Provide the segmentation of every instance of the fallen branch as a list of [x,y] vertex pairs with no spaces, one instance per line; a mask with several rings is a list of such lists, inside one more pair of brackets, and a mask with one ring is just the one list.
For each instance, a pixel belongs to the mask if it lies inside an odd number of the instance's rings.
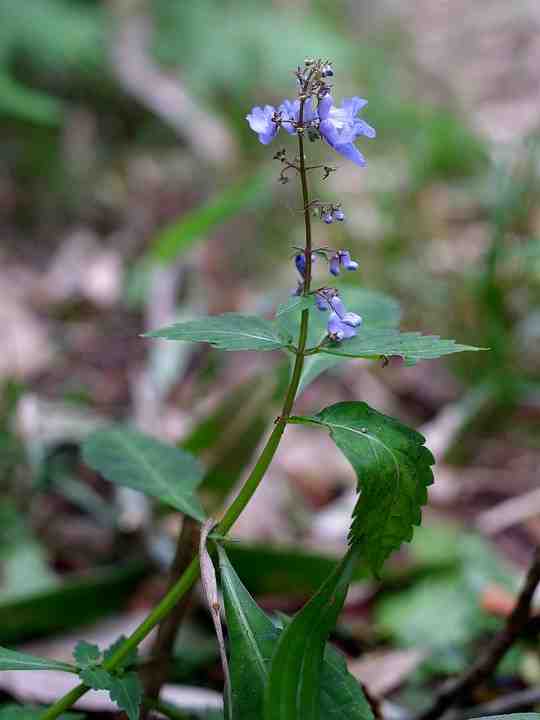
[[503,657],[513,644],[523,633],[530,621],[532,600],[536,589],[540,582],[540,546],[534,553],[533,561],[527,574],[526,579],[515,606],[508,618],[505,626],[470,668],[456,681],[440,692],[432,706],[417,716],[415,720],[437,720],[449,708],[465,697],[476,687],[490,677]]

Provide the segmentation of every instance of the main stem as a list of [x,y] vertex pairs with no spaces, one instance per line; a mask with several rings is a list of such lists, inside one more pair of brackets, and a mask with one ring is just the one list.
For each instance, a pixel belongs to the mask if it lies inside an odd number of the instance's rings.
[[[303,367],[308,334],[309,310],[302,311],[298,342],[293,370],[281,413],[252,471],[233,502],[226,511],[215,530],[218,535],[226,535],[248,504],[263,478],[276,452],[288,421],[299,388]],[[190,589],[200,576],[199,558],[197,554],[178,580],[144,620],[109,659],[103,663],[103,668],[108,671],[114,671],[125,659],[171,611],[179,601]],[[305,251],[306,267],[303,294],[307,295],[310,290],[312,267],[312,256],[311,220],[309,208],[309,196],[302,124],[306,96],[300,100],[298,131],[297,133],[299,149],[299,172],[301,180],[305,227]],[[89,689],[86,685],[80,684],[57,701],[42,715],[41,720],[54,720],[76,703]],[[307,83],[304,92],[308,89]]]

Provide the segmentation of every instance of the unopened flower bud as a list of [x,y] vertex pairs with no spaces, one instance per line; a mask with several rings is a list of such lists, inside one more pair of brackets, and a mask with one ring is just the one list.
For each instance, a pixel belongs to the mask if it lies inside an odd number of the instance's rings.
[[337,208],[339,209],[334,210],[333,215],[334,219],[340,222],[344,221],[345,217],[344,213],[341,209]]
[[323,221],[327,224],[331,224],[332,223],[334,219],[332,213],[330,212],[325,212],[322,217]]
[[321,76],[324,77],[332,77],[334,74],[334,72],[330,65],[325,65],[321,70]]
[[338,254],[336,254],[331,257],[329,264],[329,270],[331,274],[337,277],[340,273],[340,259]]

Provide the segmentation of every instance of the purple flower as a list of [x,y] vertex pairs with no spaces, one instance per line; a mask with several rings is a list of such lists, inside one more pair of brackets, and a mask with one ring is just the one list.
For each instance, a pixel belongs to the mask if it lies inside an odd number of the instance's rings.
[[340,273],[340,267],[343,266],[346,270],[351,271],[357,270],[359,266],[358,262],[352,260],[349,251],[345,250],[339,250],[330,258],[329,269],[330,273],[337,277]]
[[335,106],[331,95],[327,95],[319,102],[318,109],[320,123],[319,130],[321,135],[332,148],[358,165],[365,166],[366,162],[363,156],[353,143],[358,137],[363,136],[374,138],[376,134],[374,129],[363,120],[357,117],[358,112],[366,105],[367,101],[358,97],[347,98],[343,100],[341,108]]
[[329,264],[329,270],[331,274],[337,277],[340,273],[340,261],[339,256],[337,253],[331,257]]
[[278,133],[278,126],[272,119],[276,112],[275,108],[270,105],[266,105],[262,108],[257,106],[252,109],[251,113],[246,116],[250,128],[258,134],[259,141],[263,144],[269,144]]
[[333,222],[334,218],[332,213],[330,212],[325,212],[322,217],[323,221],[327,224],[331,224]]
[[[282,117],[284,129],[290,134],[296,134],[296,129],[292,123],[299,123],[300,101],[297,99],[292,101],[285,99],[278,109]],[[303,119],[304,124],[313,122],[316,118],[316,114],[313,108],[312,100],[311,96],[304,102]]]
[[324,311],[331,309],[332,311],[337,313],[340,317],[346,315],[346,310],[344,305],[336,290],[331,288],[327,288],[318,292],[316,295],[316,304],[319,310]]
[[327,331],[332,340],[340,341],[344,339],[348,339],[353,337],[356,335],[356,331],[355,327],[345,322],[336,312],[331,312],[327,325]]
[[[296,268],[301,276],[305,278],[306,268],[306,258],[304,253],[299,253],[294,256]],[[316,261],[316,255],[312,253],[311,258],[312,266]]]
[[344,268],[349,271],[356,271],[359,265],[358,262],[352,260],[349,251],[339,251],[338,253],[340,261]]
[[345,216],[344,212],[340,209],[339,208],[335,210],[334,209],[333,215],[335,220],[341,222],[345,220]]

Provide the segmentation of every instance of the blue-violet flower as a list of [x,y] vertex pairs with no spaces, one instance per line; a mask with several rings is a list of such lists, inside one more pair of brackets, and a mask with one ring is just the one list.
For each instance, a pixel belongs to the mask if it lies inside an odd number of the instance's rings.
[[358,165],[364,167],[367,161],[353,143],[358,137],[363,136],[374,138],[376,134],[375,130],[363,120],[357,117],[357,113],[367,104],[367,100],[357,97],[343,99],[341,109],[335,106],[331,95],[327,95],[319,101],[318,112],[320,123],[319,130],[321,135],[332,148]]
[[270,143],[277,134],[279,129],[277,123],[272,120],[277,110],[271,105],[266,105],[262,108],[257,106],[252,109],[251,113],[246,116],[248,122],[251,129],[257,133],[260,142],[265,145]]

